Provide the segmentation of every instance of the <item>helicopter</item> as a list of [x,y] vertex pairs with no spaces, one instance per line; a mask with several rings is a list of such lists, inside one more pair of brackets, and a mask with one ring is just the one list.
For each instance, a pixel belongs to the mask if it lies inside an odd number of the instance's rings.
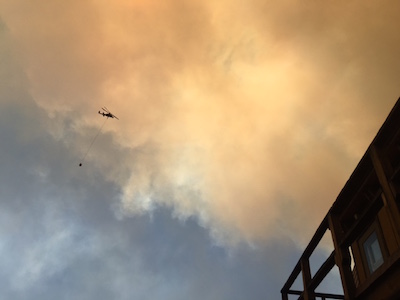
[[100,108],[105,112],[98,111],[98,113],[105,117],[110,118],[114,118],[118,120],[120,119],[117,117],[108,110],[107,107],[103,106],[105,107]]
[[92,141],[82,160],[79,164],[80,168],[83,164],[83,160],[84,161],[94,142],[100,133],[108,118],[113,118],[119,120],[119,118],[117,117],[108,110],[105,106],[101,108],[103,111],[103,112],[99,110],[98,113],[104,117],[108,117],[107,118],[101,126]]

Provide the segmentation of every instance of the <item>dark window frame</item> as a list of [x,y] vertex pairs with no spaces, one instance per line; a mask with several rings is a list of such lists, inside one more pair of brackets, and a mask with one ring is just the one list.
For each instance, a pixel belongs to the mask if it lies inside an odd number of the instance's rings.
[[[387,261],[388,257],[388,252],[384,238],[378,219],[375,219],[369,227],[361,236],[358,240],[358,246],[361,253],[362,262],[364,266],[364,271],[367,278],[370,277],[377,271],[384,266]],[[364,244],[368,239],[375,231],[377,238],[382,255],[383,259],[383,263],[373,271],[370,270],[367,255],[365,252]]]

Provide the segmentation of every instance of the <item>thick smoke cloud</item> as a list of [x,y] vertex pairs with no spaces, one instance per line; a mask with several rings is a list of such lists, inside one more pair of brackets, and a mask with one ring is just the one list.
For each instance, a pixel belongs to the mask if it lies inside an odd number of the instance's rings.
[[[172,207],[179,219],[194,216],[219,238],[231,240],[267,238],[276,234],[277,222],[283,218],[290,231],[300,228],[309,233],[322,218],[397,98],[400,66],[396,57],[400,44],[396,30],[398,5],[384,6],[378,2],[343,4],[331,3],[295,4],[292,0],[277,3],[258,1],[239,3],[209,3],[172,0],[162,4],[154,2],[140,3],[121,1],[115,4],[70,2],[66,3],[41,1],[27,6],[22,0],[3,4],[4,18],[17,47],[16,53],[23,63],[34,99],[48,113],[51,120],[49,130],[72,149],[78,157],[84,153],[85,139],[89,141],[100,121],[94,112],[103,105],[109,106],[123,121],[107,123],[106,132],[112,133],[116,144],[124,153],[116,157],[107,146],[93,150],[87,161],[103,170],[108,180],[114,181],[121,189],[119,216],[146,212],[160,206]],[[65,135],[74,133],[82,135],[79,139],[65,139]],[[296,215],[291,215],[289,207],[296,207]]]
[[[151,217],[147,214],[116,220],[114,208],[120,201],[118,194],[121,188],[113,181],[106,180],[101,172],[104,166],[87,168],[80,170],[76,160],[76,151],[70,141],[80,141],[82,133],[75,131],[72,119],[67,116],[56,124],[45,110],[37,105],[30,93],[29,81],[19,64],[15,61],[8,31],[3,27],[1,34],[1,56],[6,63],[1,75],[0,136],[2,143],[0,154],[0,250],[2,258],[0,262],[0,277],[1,299],[204,299],[243,299],[250,295],[255,299],[263,299],[266,295],[277,294],[276,288],[295,260],[290,258],[279,274],[269,273],[269,269],[283,252],[289,257],[300,255],[292,241],[283,238],[268,246],[251,249],[245,246],[236,249],[234,253],[216,245],[210,238],[208,230],[199,226],[196,219],[190,218],[184,221],[176,221],[170,209],[162,208],[153,211]],[[119,157],[129,156],[116,144],[112,144],[107,151]],[[103,143],[114,139],[110,133],[99,139]],[[50,125],[58,124],[59,128],[49,130]],[[286,251],[275,251],[280,244]],[[277,254],[271,257],[268,252]]]
[[[400,6],[396,1],[384,5],[377,1],[344,3],[316,2],[306,4],[293,1],[189,1],[171,0],[161,3],[150,1],[83,2],[79,1],[0,1],[1,14],[0,67],[1,203],[2,209],[1,250],[10,258],[2,263],[1,276],[6,298],[20,299],[39,298],[60,293],[69,299],[114,298],[187,299],[211,286],[208,299],[243,299],[251,291],[260,299],[288,275],[298,253],[296,246],[307,241],[329,208],[398,97],[400,75],[398,21]],[[103,121],[96,111],[105,104],[121,121],[108,120],[86,158],[82,168],[78,166]],[[133,276],[136,289],[129,288],[128,276]],[[213,285],[222,277],[227,279],[218,288]],[[274,262],[285,260],[283,264],[275,267]],[[117,274],[111,281],[108,274]]]
[[[261,1],[123,1],[105,2],[0,0],[0,164],[0,254],[0,287],[2,299],[272,299],[279,298],[279,290],[300,255],[301,249],[322,219],[399,96],[400,70],[399,5],[395,0],[384,5],[378,1],[329,2]],[[79,165],[104,120],[96,112],[104,104],[121,119],[108,120],[79,169]],[[319,248],[314,258],[321,262],[326,253]],[[337,285],[329,283],[322,287],[337,292]]]

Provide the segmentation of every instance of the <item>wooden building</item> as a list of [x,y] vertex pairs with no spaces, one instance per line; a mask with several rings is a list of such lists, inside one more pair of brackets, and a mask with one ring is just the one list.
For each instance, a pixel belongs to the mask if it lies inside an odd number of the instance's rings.
[[[283,300],[294,299],[292,295],[303,300],[316,299],[400,299],[400,215],[399,211],[400,203],[400,99],[399,99],[359,163],[325,217],[311,240],[281,291]],[[327,230],[330,230],[334,246],[334,250],[316,273],[312,276],[310,269],[310,257]],[[314,291],[335,265],[338,267],[343,288],[343,294],[318,293]],[[293,290],[292,285],[300,274],[303,280],[303,290]]]

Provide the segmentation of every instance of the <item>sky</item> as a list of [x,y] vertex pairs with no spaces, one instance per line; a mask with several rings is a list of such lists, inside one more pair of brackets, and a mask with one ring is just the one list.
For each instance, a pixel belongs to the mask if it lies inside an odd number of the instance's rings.
[[[182,0],[46,1],[0,0],[0,299],[175,299],[279,299],[281,289],[312,236],[400,95],[400,37],[398,33],[400,6],[398,1],[336,1],[250,0],[186,1]],[[318,248],[313,258],[313,270],[332,250],[328,241]],[[321,291],[341,293],[335,269]],[[104,105],[120,119],[106,119],[97,113]]]

